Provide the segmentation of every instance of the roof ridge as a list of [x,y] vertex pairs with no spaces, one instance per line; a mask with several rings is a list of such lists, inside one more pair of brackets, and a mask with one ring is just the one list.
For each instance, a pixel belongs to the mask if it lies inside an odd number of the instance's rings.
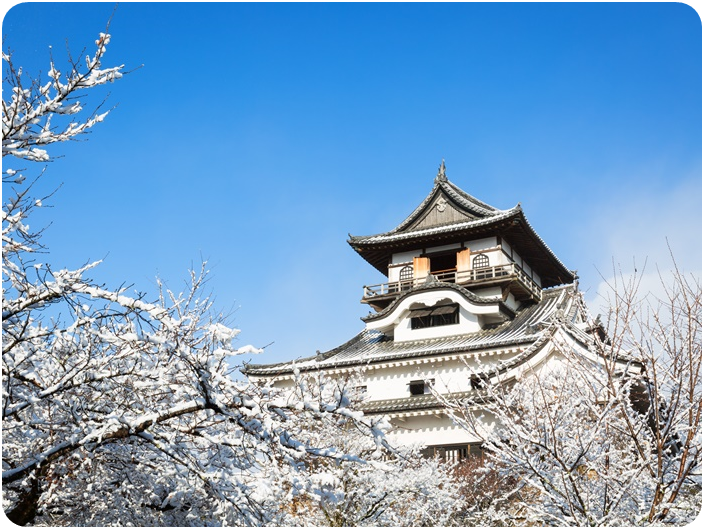
[[420,214],[430,203],[434,197],[436,192],[440,187],[440,183],[436,182],[430,192],[416,208],[396,227],[385,233],[388,234],[392,234],[401,232],[415,221]]
[[517,206],[508,210],[499,210],[496,215],[489,216],[478,219],[474,219],[461,222],[430,227],[408,232],[397,232],[393,230],[388,232],[365,236],[351,236],[347,243],[354,244],[352,243],[366,242],[373,239],[387,237],[399,239],[406,238],[411,238],[435,231],[449,230],[456,230],[474,225],[475,226],[480,226],[484,224],[489,224],[497,220],[510,217],[520,211],[520,207]]
[[456,193],[462,199],[471,203],[474,207],[478,207],[484,210],[489,214],[504,211],[480,200],[461,189],[461,188],[449,180],[445,180],[439,184],[448,194]]
[[[457,204],[461,208],[469,211],[477,216],[484,218],[493,216],[509,210],[502,210],[480,200],[464,191],[455,184],[447,179],[444,168],[444,160],[435,179],[434,184],[430,191],[417,207],[399,224],[394,228],[388,231],[375,236],[396,234],[404,231],[416,221],[418,217],[427,207],[435,197],[438,190],[443,192]],[[456,224],[460,224],[455,222],[448,225]],[[350,239],[356,238],[350,235]]]

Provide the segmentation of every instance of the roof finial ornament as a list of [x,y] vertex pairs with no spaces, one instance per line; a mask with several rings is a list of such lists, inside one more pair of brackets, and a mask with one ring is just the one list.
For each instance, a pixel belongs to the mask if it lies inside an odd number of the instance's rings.
[[443,181],[447,181],[446,173],[445,172],[446,168],[445,167],[445,162],[443,158],[442,162],[439,168],[438,173],[436,177],[436,182]]

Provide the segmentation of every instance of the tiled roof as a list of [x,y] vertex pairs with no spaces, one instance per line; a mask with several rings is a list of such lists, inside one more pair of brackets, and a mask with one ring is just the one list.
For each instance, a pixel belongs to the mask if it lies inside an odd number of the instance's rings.
[[481,218],[447,225],[433,227],[410,231],[399,231],[400,227],[388,232],[380,234],[368,236],[350,236],[349,243],[351,246],[387,242],[395,242],[410,239],[423,237],[439,233],[447,233],[464,231],[492,224],[499,221],[508,219],[517,214],[521,211],[520,205],[508,210],[499,211],[495,214]]
[[[431,246],[462,242],[478,237],[485,237],[499,234],[508,241],[541,277],[544,286],[549,287],[574,281],[574,274],[558,258],[531,226],[519,204],[510,209],[502,210],[481,202],[444,178],[437,179],[431,191],[421,203],[403,222],[390,231],[373,235],[349,236],[348,244],[381,273],[387,274],[389,259],[393,253]],[[421,222],[433,203],[439,196],[444,196],[461,212],[459,217],[447,223],[426,225]]]
[[518,311],[514,319],[494,327],[485,329],[479,332],[424,340],[396,342],[380,332],[366,329],[344,344],[325,353],[289,362],[266,365],[248,365],[242,370],[249,375],[272,376],[292,373],[294,367],[302,371],[361,366],[381,362],[454,353],[479,351],[521,345],[531,345],[544,335],[543,330],[558,316],[568,322],[577,320],[580,308],[574,286],[571,284],[556,288],[543,290],[542,301]]
[[398,226],[389,232],[388,234],[406,231],[409,226],[413,224],[435,197],[438,192],[442,192],[452,200],[462,210],[474,217],[482,218],[495,216],[503,212],[502,211],[481,201],[465,192],[455,185],[446,179],[436,179],[435,183],[430,192],[417,208]]
[[[363,402],[359,405],[359,409],[366,414],[414,411],[443,408],[444,406],[433,393],[428,394],[398,398]],[[485,394],[485,391],[479,390],[471,390],[469,391],[447,394],[445,397],[452,400],[462,400],[470,398],[474,399],[479,398]]]

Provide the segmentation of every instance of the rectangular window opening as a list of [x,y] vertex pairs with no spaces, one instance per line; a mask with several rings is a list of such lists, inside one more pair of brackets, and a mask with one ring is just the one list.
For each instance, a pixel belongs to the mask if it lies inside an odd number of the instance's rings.
[[367,385],[359,385],[361,386],[356,386],[352,388],[349,392],[350,397],[353,399],[360,400],[366,397],[367,391]]
[[423,380],[414,380],[409,383],[409,391],[412,396],[421,395],[428,393],[430,393],[430,388],[434,383],[434,378],[427,381]]
[[411,311],[411,329],[418,329],[455,324],[459,323],[459,305],[454,304],[450,305],[446,305],[430,309],[418,309]]
[[421,452],[424,457],[437,457],[446,462],[455,463],[459,463],[470,459],[481,464],[484,462],[484,452],[481,443],[471,443],[467,444],[431,446],[426,448]]
[[483,389],[489,382],[489,376],[484,373],[480,374],[475,374],[471,375],[469,380],[471,389],[476,390]]

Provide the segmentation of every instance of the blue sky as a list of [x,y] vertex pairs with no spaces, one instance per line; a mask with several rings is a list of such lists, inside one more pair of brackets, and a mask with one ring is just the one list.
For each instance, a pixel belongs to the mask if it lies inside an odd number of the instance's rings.
[[[35,225],[52,222],[45,237],[54,267],[77,267],[90,260],[106,258],[92,277],[115,287],[125,283],[153,294],[156,274],[177,291],[191,266],[208,259],[216,304],[242,332],[241,342],[261,346],[274,342],[255,362],[277,362],[331,349],[359,332],[367,307],[359,303],[363,286],[385,279],[346,245],[347,236],[384,232],[398,225],[429,192],[440,161],[445,158],[448,178],[472,195],[501,209],[521,203],[530,222],[567,267],[578,270],[587,298],[596,307],[602,276],[610,278],[612,262],[668,266],[666,237],[683,269],[700,274],[702,249],[702,49],[700,16],[684,4],[252,4],[120,3],[111,24],[106,66],[124,63],[132,74],[85,100],[89,108],[107,96],[114,112],[84,141],[61,145],[41,184],[47,190],[63,184]],[[13,7],[3,19],[3,45],[28,72],[47,72],[50,45],[57,60],[62,59],[66,39],[73,53],[91,46],[113,11],[112,3],[28,3]]]

